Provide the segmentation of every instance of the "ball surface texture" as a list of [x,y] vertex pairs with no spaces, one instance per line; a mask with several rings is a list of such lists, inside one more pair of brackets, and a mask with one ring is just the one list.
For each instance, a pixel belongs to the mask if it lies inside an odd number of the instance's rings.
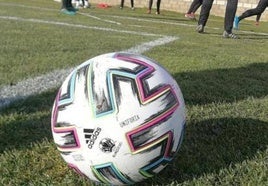
[[59,90],[54,102],[51,119],[52,132],[55,144],[61,155],[70,167],[80,174],[85,176],[93,181],[116,185],[124,185],[136,183],[153,176],[165,168],[172,160],[176,155],[182,141],[185,122],[185,106],[183,96],[177,83],[167,71],[155,61],[142,55],[120,52],[115,53],[109,53],[95,57],[83,63],[73,70],[66,79]]

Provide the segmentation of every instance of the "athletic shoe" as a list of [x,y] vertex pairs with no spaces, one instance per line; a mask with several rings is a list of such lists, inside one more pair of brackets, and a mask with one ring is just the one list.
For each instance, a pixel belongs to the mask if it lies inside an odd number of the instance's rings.
[[79,9],[83,8],[83,5],[79,4],[78,5],[77,4],[75,8],[77,9]]
[[91,5],[87,2],[89,1],[85,1],[84,6],[84,8],[90,8]]
[[196,27],[196,31],[199,33],[204,33],[204,26],[203,25],[199,25]]
[[155,14],[158,15],[161,13],[158,11],[157,10]]
[[151,14],[151,10],[148,9],[147,12],[147,14]]
[[69,11],[73,11],[74,12],[78,11],[78,9],[73,7],[68,7],[67,10]]
[[238,16],[235,16],[233,24],[233,28],[238,30],[239,26],[239,21]]
[[67,15],[75,15],[77,13],[75,11],[71,11],[64,8],[65,9],[61,9],[61,13],[63,13]]
[[132,10],[135,10],[135,7],[131,7]]
[[238,39],[238,36],[233,33],[229,33],[226,31],[223,32],[223,37],[225,38]]
[[196,18],[195,19],[195,14],[193,13],[189,13],[191,14],[185,14],[185,17],[191,19],[191,20],[195,20]]

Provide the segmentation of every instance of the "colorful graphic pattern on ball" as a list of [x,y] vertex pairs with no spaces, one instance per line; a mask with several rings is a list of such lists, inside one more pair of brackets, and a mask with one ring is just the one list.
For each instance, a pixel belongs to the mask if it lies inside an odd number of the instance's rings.
[[[92,59],[82,64],[78,67],[69,75],[59,91],[55,100],[51,120],[54,140],[65,161],[80,174],[84,175],[92,180],[115,185],[130,184],[137,182],[152,176],[159,172],[171,161],[178,150],[182,139],[185,121],[184,104],[180,91],[175,82],[165,70],[161,67],[151,60],[145,57],[137,55],[125,53],[115,53],[106,56]],[[125,165],[125,161],[131,161],[132,159],[135,164]],[[135,163],[138,159],[140,163]]]

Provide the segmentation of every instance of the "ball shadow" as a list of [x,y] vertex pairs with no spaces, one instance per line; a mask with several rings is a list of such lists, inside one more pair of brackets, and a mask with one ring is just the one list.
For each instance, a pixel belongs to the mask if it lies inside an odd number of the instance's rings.
[[[191,122],[187,124],[185,138],[177,156],[171,165],[167,166],[165,170],[156,177],[159,185],[167,185],[173,182],[180,183],[196,179],[201,176],[208,173],[217,173],[222,169],[227,168],[237,163],[240,163],[245,160],[249,160],[255,156],[257,151],[265,151],[268,144],[268,123],[259,120],[240,118],[220,118],[216,119],[212,119],[199,122]],[[156,179],[145,181],[145,185],[151,185],[153,181],[155,184],[155,180]]]

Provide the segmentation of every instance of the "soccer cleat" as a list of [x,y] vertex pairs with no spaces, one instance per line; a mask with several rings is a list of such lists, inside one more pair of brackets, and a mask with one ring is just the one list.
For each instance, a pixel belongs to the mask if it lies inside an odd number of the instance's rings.
[[199,33],[204,33],[204,26],[203,25],[199,25],[196,27],[196,31]]
[[223,32],[223,37],[225,38],[238,39],[238,36],[233,33],[229,33],[226,31]]
[[132,10],[135,10],[135,7],[131,7]]
[[64,8],[65,9],[61,9],[61,13],[63,13],[67,15],[75,15],[77,13],[74,11],[68,10]]
[[238,16],[235,16],[233,24],[233,28],[238,30],[239,26],[239,20]]
[[155,14],[158,15],[161,13],[158,11],[157,10]]

